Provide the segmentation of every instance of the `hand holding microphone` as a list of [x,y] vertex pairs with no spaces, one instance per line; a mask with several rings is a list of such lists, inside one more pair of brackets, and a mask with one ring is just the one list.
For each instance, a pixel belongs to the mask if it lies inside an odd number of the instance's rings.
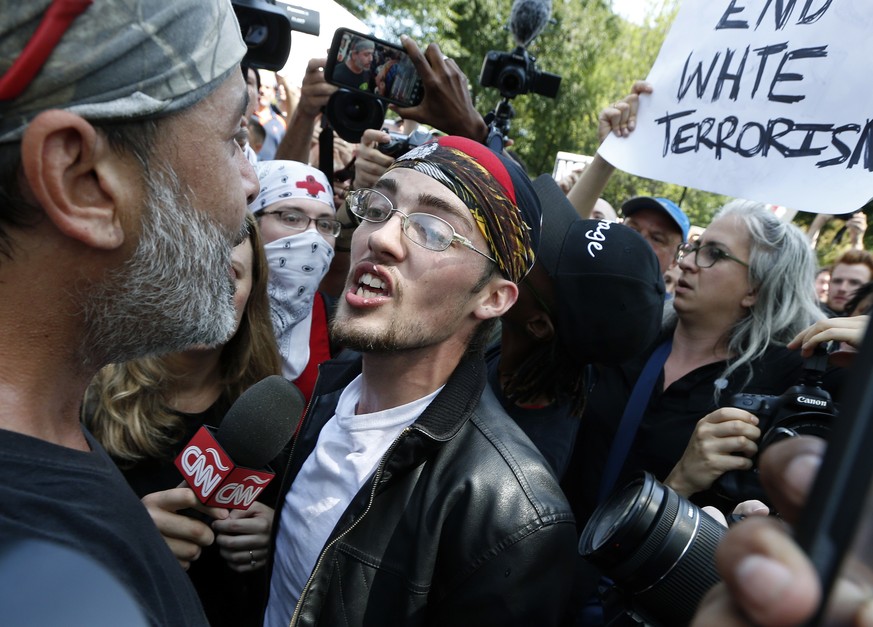
[[262,568],[266,565],[273,521],[274,511],[271,507],[256,501],[246,510],[235,509],[230,511],[227,518],[216,520],[212,523],[212,530],[216,533],[215,542],[219,547],[221,556],[230,568],[238,572],[249,572]]
[[[186,480],[182,487],[149,494],[142,500],[166,541],[184,569],[199,556],[202,548],[215,542],[215,532],[219,533],[219,544],[225,557],[232,556],[231,568],[240,563],[241,557],[249,556],[248,567],[241,570],[252,570],[256,561],[264,562],[272,520],[272,509],[259,504],[247,513],[257,497],[275,475],[266,464],[278,455],[291,438],[305,406],[303,396],[296,387],[281,376],[271,376],[255,384],[241,395],[227,413],[217,431],[205,426],[200,429],[176,459],[176,465]],[[215,530],[202,521],[177,513],[186,509],[194,509],[214,519]],[[254,558],[255,548],[259,553],[258,559]]]
[[304,398],[295,386],[281,376],[273,375],[255,384],[241,395],[227,413],[217,431],[204,425],[174,461],[185,480],[203,504],[231,509],[247,509],[276,474],[266,464],[278,455],[291,438],[304,407]]
[[220,520],[228,517],[229,511],[225,509],[208,507],[201,504],[193,491],[187,487],[179,487],[148,494],[141,499],[153,521],[182,568],[187,571],[193,561],[199,558],[203,548],[212,544],[216,538],[213,530],[201,520],[178,513],[184,510],[194,509],[216,520]]

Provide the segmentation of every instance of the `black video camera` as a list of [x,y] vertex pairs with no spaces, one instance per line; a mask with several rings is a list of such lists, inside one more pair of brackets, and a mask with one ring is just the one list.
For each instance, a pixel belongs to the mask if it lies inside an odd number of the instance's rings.
[[718,493],[737,502],[752,499],[767,500],[758,477],[758,456],[770,445],[785,438],[810,434],[827,440],[833,420],[838,413],[829,393],[821,387],[822,376],[827,367],[828,354],[826,344],[820,344],[812,355],[804,361],[803,373],[798,384],[793,386],[780,396],[748,394],[737,394],[731,397],[725,406],[743,409],[757,416],[762,434],[752,470],[729,471],[716,480],[714,487]]
[[320,30],[319,12],[285,4],[277,6],[275,0],[232,0],[232,5],[238,21],[244,41],[248,49],[243,60],[245,64],[255,68],[277,71],[283,68],[288,58],[291,46],[291,30],[318,35]]
[[421,129],[417,129],[408,135],[394,132],[389,132],[390,139],[389,142],[380,144],[377,147],[379,151],[395,159],[409,151],[432,140],[434,136],[432,132],[425,131]]
[[536,67],[536,58],[529,54],[524,47],[518,46],[514,51],[510,52],[489,51],[484,60],[479,79],[480,84],[484,87],[496,87],[504,98],[512,98],[516,96],[531,93],[551,98],[556,98],[562,78],[558,75],[541,71]]
[[551,6],[550,2],[541,6],[539,2],[527,2],[523,0],[516,0],[513,5],[513,15],[510,19],[510,27],[517,44],[515,49],[510,52],[489,51],[486,55],[480,72],[479,81],[483,87],[495,87],[500,92],[502,99],[493,110],[484,117],[489,129],[486,145],[496,152],[502,152],[509,132],[511,120],[516,114],[510,100],[519,95],[531,93],[552,98],[557,96],[561,80],[559,75],[540,71],[536,65],[536,58],[528,52],[526,48],[547,23]]

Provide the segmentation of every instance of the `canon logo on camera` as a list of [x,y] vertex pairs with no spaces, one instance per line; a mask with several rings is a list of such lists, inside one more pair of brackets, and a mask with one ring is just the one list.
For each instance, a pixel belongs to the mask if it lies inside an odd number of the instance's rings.
[[825,408],[828,404],[826,401],[819,399],[802,396],[797,396],[797,402],[808,405]]

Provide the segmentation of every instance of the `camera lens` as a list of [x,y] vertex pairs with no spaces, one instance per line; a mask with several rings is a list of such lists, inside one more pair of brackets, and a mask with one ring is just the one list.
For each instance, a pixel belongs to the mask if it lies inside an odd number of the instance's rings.
[[269,30],[267,26],[263,24],[255,24],[251,23],[244,27],[241,25],[244,41],[249,48],[257,47],[262,45],[268,41],[269,35]]
[[381,101],[370,95],[361,94],[340,88],[331,96],[326,107],[326,113],[332,126],[339,136],[346,141],[352,143],[360,143],[363,132],[369,128],[381,128],[385,115],[385,109]]
[[631,610],[653,623],[673,626],[689,623],[701,598],[719,579],[716,573],[713,558],[716,545],[725,531],[724,527],[687,500],[661,484],[650,473],[643,473],[616,492],[595,511],[583,532],[579,542],[579,554],[615,582],[616,587],[627,595]]
[[232,0],[233,7],[247,50],[244,61],[248,66],[276,71],[285,65],[290,51],[291,41],[291,23],[284,11],[262,0]]
[[509,96],[519,95],[525,93],[526,83],[526,74],[524,68],[514,65],[509,65],[501,70],[497,80],[497,85],[502,95]]
[[759,453],[769,446],[783,439],[803,435],[814,436],[828,440],[834,415],[822,412],[799,412],[776,422],[762,437],[759,446]]

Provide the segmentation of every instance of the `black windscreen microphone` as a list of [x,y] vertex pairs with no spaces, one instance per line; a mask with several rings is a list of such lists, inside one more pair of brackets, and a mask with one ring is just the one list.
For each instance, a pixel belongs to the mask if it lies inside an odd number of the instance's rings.
[[304,396],[295,385],[279,375],[273,375],[262,380],[245,391],[230,408],[220,424],[215,437],[234,462],[238,465],[254,468],[266,466],[290,440],[305,408]]
[[175,461],[176,466],[200,501],[206,505],[235,509],[245,509],[250,505],[276,474],[266,465],[278,455],[293,436],[296,426],[305,408],[304,397],[297,387],[282,377],[274,374],[253,385],[241,395],[226,414],[217,430],[207,426],[201,427]]
[[550,19],[552,8],[551,0],[514,0],[510,11],[509,26],[518,46],[525,47],[544,30]]

